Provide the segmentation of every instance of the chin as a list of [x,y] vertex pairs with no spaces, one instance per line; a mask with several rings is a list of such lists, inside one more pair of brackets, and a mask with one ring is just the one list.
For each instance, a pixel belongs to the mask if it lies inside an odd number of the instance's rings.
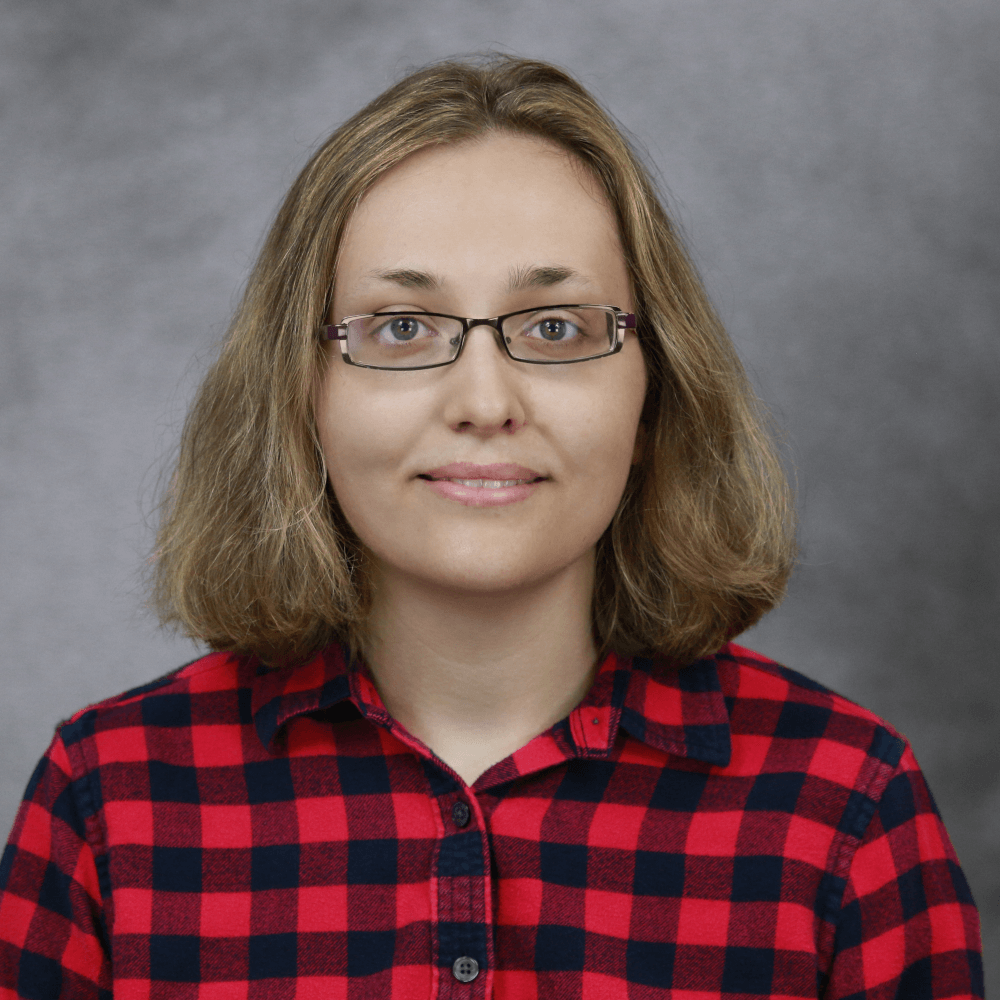
[[517,566],[495,565],[487,567],[482,559],[472,563],[425,563],[415,570],[414,575],[426,581],[429,585],[456,592],[483,593],[495,593],[521,589],[541,581],[554,574],[552,567],[528,567],[522,564]]
[[517,591],[541,584],[577,567],[592,566],[592,549],[582,551],[576,546],[562,550],[543,550],[535,538],[519,543],[513,543],[470,546],[444,546],[407,559],[405,567],[396,563],[407,575],[426,581],[428,585],[451,591],[487,594]]

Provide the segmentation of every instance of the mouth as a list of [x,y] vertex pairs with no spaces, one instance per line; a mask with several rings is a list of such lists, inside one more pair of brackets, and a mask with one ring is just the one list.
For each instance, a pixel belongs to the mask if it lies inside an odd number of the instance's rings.
[[550,478],[535,470],[524,466],[507,463],[496,463],[487,465],[459,462],[436,468],[420,474],[417,478],[435,482],[446,481],[470,488],[487,489],[500,489],[540,482]]
[[498,489],[511,487],[543,481],[546,477],[536,477],[529,479],[494,480],[488,479],[466,479],[451,477],[433,477],[429,475],[419,475],[418,478],[433,482],[449,482],[466,487],[488,489]]
[[433,491],[443,498],[471,507],[500,507],[527,499],[537,489],[536,484],[547,481],[549,477],[531,468],[508,463],[498,463],[487,465],[459,462],[436,468],[420,474],[416,478],[427,481]]

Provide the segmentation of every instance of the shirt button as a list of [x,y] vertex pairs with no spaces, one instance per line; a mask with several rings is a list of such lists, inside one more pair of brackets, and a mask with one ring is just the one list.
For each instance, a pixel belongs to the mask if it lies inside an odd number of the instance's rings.
[[463,956],[456,959],[452,967],[453,974],[456,979],[461,982],[466,983],[473,981],[477,976],[479,972],[479,965],[476,959],[468,956]]
[[455,825],[461,828],[466,826],[470,819],[470,809],[466,802],[459,800],[453,805],[452,812],[452,818]]

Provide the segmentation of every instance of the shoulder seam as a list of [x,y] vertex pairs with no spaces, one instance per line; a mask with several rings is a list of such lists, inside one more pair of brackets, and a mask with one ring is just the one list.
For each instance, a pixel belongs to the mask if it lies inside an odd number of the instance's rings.
[[[856,790],[871,804],[871,812],[857,836],[846,831],[837,831],[841,841],[832,862],[827,869],[831,875],[843,883],[836,899],[830,898],[822,917],[833,929],[834,935],[843,907],[843,896],[847,886],[847,878],[858,850],[864,840],[864,836],[878,811],[879,805],[888,785],[901,770],[901,762],[909,743],[902,736],[889,732],[892,742],[886,745],[886,752],[868,758],[871,762],[878,761],[882,766],[871,765],[867,780],[858,782]],[[895,761],[889,760],[894,755]]]

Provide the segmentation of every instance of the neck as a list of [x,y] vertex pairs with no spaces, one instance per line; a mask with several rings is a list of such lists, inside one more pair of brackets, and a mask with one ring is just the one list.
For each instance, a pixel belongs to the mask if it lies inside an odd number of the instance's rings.
[[597,664],[591,622],[594,569],[592,556],[548,580],[508,590],[484,592],[438,588],[423,580],[383,571],[378,575],[366,658],[388,711],[470,784],[487,768],[510,754],[568,714],[587,693]]

